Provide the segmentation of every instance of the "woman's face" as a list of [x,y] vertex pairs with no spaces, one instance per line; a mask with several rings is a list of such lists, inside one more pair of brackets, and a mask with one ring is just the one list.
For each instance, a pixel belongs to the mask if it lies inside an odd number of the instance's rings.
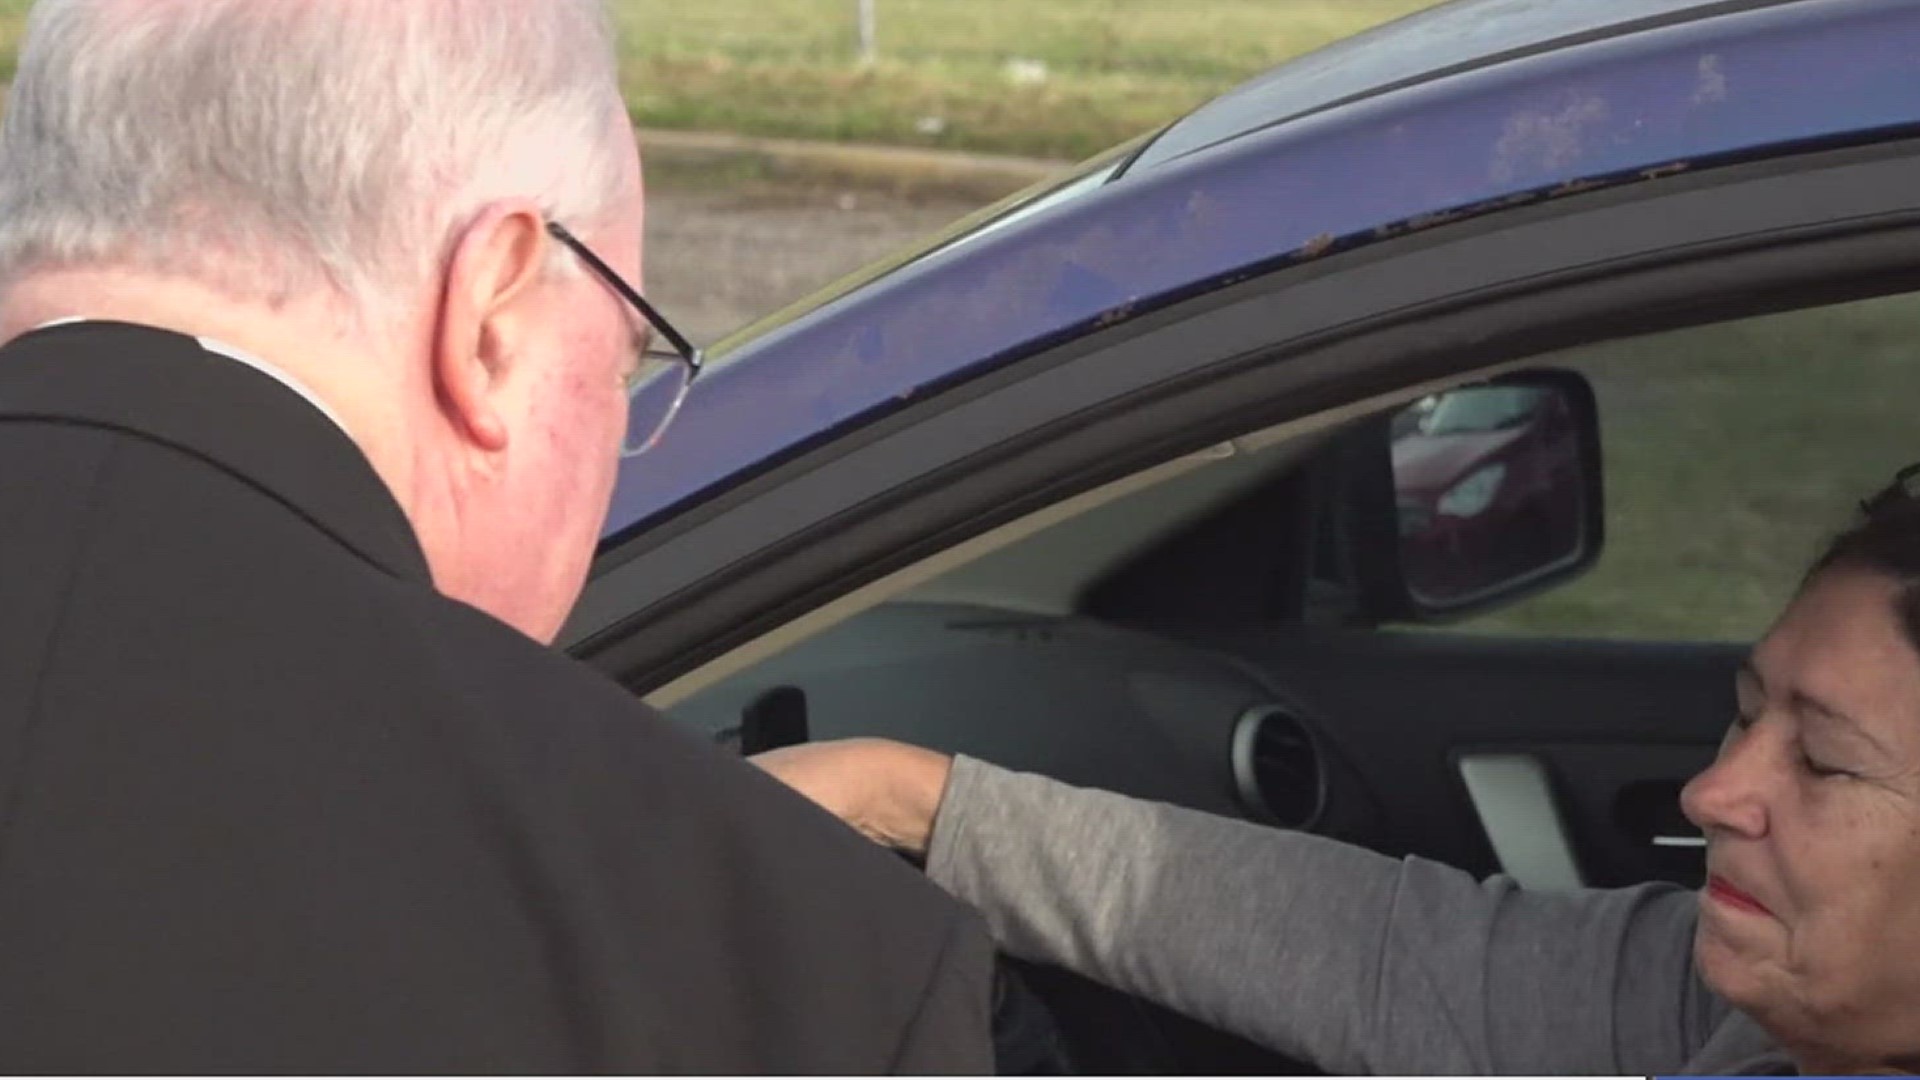
[[1897,585],[1878,573],[1836,568],[1814,578],[1753,652],[1737,679],[1738,714],[1712,766],[1686,786],[1682,807],[1707,836],[1709,881],[1702,891],[1694,957],[1705,980],[1722,996],[1757,1019],[1806,1065],[1809,1057],[1831,1068],[1862,1067],[1910,1058],[1920,1047],[1920,654],[1903,634],[1894,607]]

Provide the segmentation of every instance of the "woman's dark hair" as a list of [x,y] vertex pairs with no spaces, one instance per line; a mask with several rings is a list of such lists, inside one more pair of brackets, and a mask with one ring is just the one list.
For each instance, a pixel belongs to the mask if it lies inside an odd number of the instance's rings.
[[1911,645],[1920,652],[1920,463],[1901,469],[1892,484],[1860,504],[1860,520],[1833,539],[1808,572],[1802,584],[1829,569],[1844,568],[1871,571],[1894,579],[1900,587],[1895,599],[1895,611]]

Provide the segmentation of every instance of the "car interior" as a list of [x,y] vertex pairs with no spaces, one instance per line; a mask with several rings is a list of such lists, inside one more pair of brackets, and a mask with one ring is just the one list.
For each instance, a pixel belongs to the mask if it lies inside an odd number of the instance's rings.
[[[1344,682],[1367,683],[1385,640],[1350,632],[1353,582],[1329,558],[1332,491],[1387,430],[1382,422],[1445,392],[1418,389],[1237,438],[1109,485],[876,584],[660,690],[653,699],[675,717],[752,753],[794,741],[880,734],[1092,786],[1288,828],[1311,829],[1383,851],[1431,853],[1489,873],[1502,866],[1470,825],[1409,837],[1368,783],[1379,772],[1365,732],[1342,725]],[[1250,1045],[1065,974],[1024,968],[1060,1026],[1063,1012],[1083,1031],[1064,1040],[1105,1049],[1074,1054],[1076,1068],[1128,1072],[1242,1063],[1253,1071],[1300,1070]],[[1537,834],[1531,815],[1554,810],[1538,773],[1493,753],[1462,763],[1473,783],[1489,790],[1469,808],[1516,872],[1547,886],[1579,883],[1565,840]],[[1116,1008],[1145,1017],[1145,1046],[1116,1046],[1107,1030]],[[1408,783],[1447,795],[1410,763],[1386,766],[1411,803],[1421,802]],[[1528,379],[1521,371],[1481,378]]]
[[[671,716],[747,753],[799,741],[877,734],[1134,796],[1337,838],[1393,856],[1419,856],[1538,888],[1610,887],[1655,880],[1698,885],[1705,839],[1678,812],[1680,786],[1711,759],[1732,709],[1732,673],[1822,536],[1843,525],[1845,508],[1913,455],[1903,416],[1865,402],[1911,399],[1912,297],[1891,296],[1656,333],[1548,354],[1394,392],[1218,443],[1065,500],[863,586],[656,689],[648,699]],[[1021,990],[1053,1050],[1033,1054],[1033,1072],[1311,1072],[1307,1066],[1062,971],[1018,962]],[[1846,452],[1795,458],[1778,434],[1849,424]],[[1805,396],[1810,349],[1849,393]],[[1741,547],[1752,526],[1785,517],[1800,524],[1774,543]]]

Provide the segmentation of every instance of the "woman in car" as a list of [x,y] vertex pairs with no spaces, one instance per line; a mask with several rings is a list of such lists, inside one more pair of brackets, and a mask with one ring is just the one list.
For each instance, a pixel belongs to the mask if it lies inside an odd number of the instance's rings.
[[1068,968],[1339,1073],[1711,1073],[1920,1071],[1920,501],[1905,488],[1918,466],[1865,506],[1862,520],[1832,543],[1736,677],[1737,710],[1715,762],[1684,789],[1683,809],[1708,837],[1708,884],[1696,893],[1665,884],[1563,893],[1530,892],[1420,859],[1397,860],[1330,840],[1063,784],[898,743],[865,739],[796,747],[754,760],[879,842],[924,856],[932,879],[980,908],[1006,952]]

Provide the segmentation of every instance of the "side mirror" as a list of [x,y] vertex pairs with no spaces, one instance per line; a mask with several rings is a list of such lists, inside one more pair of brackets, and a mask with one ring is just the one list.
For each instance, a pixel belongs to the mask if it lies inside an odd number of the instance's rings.
[[1360,515],[1382,533],[1370,547],[1383,555],[1372,591],[1398,618],[1440,623],[1504,605],[1585,571],[1598,559],[1603,540],[1603,493],[1597,415],[1592,389],[1582,374],[1541,368],[1433,394],[1397,411],[1372,430],[1376,448],[1390,460],[1392,508]]

